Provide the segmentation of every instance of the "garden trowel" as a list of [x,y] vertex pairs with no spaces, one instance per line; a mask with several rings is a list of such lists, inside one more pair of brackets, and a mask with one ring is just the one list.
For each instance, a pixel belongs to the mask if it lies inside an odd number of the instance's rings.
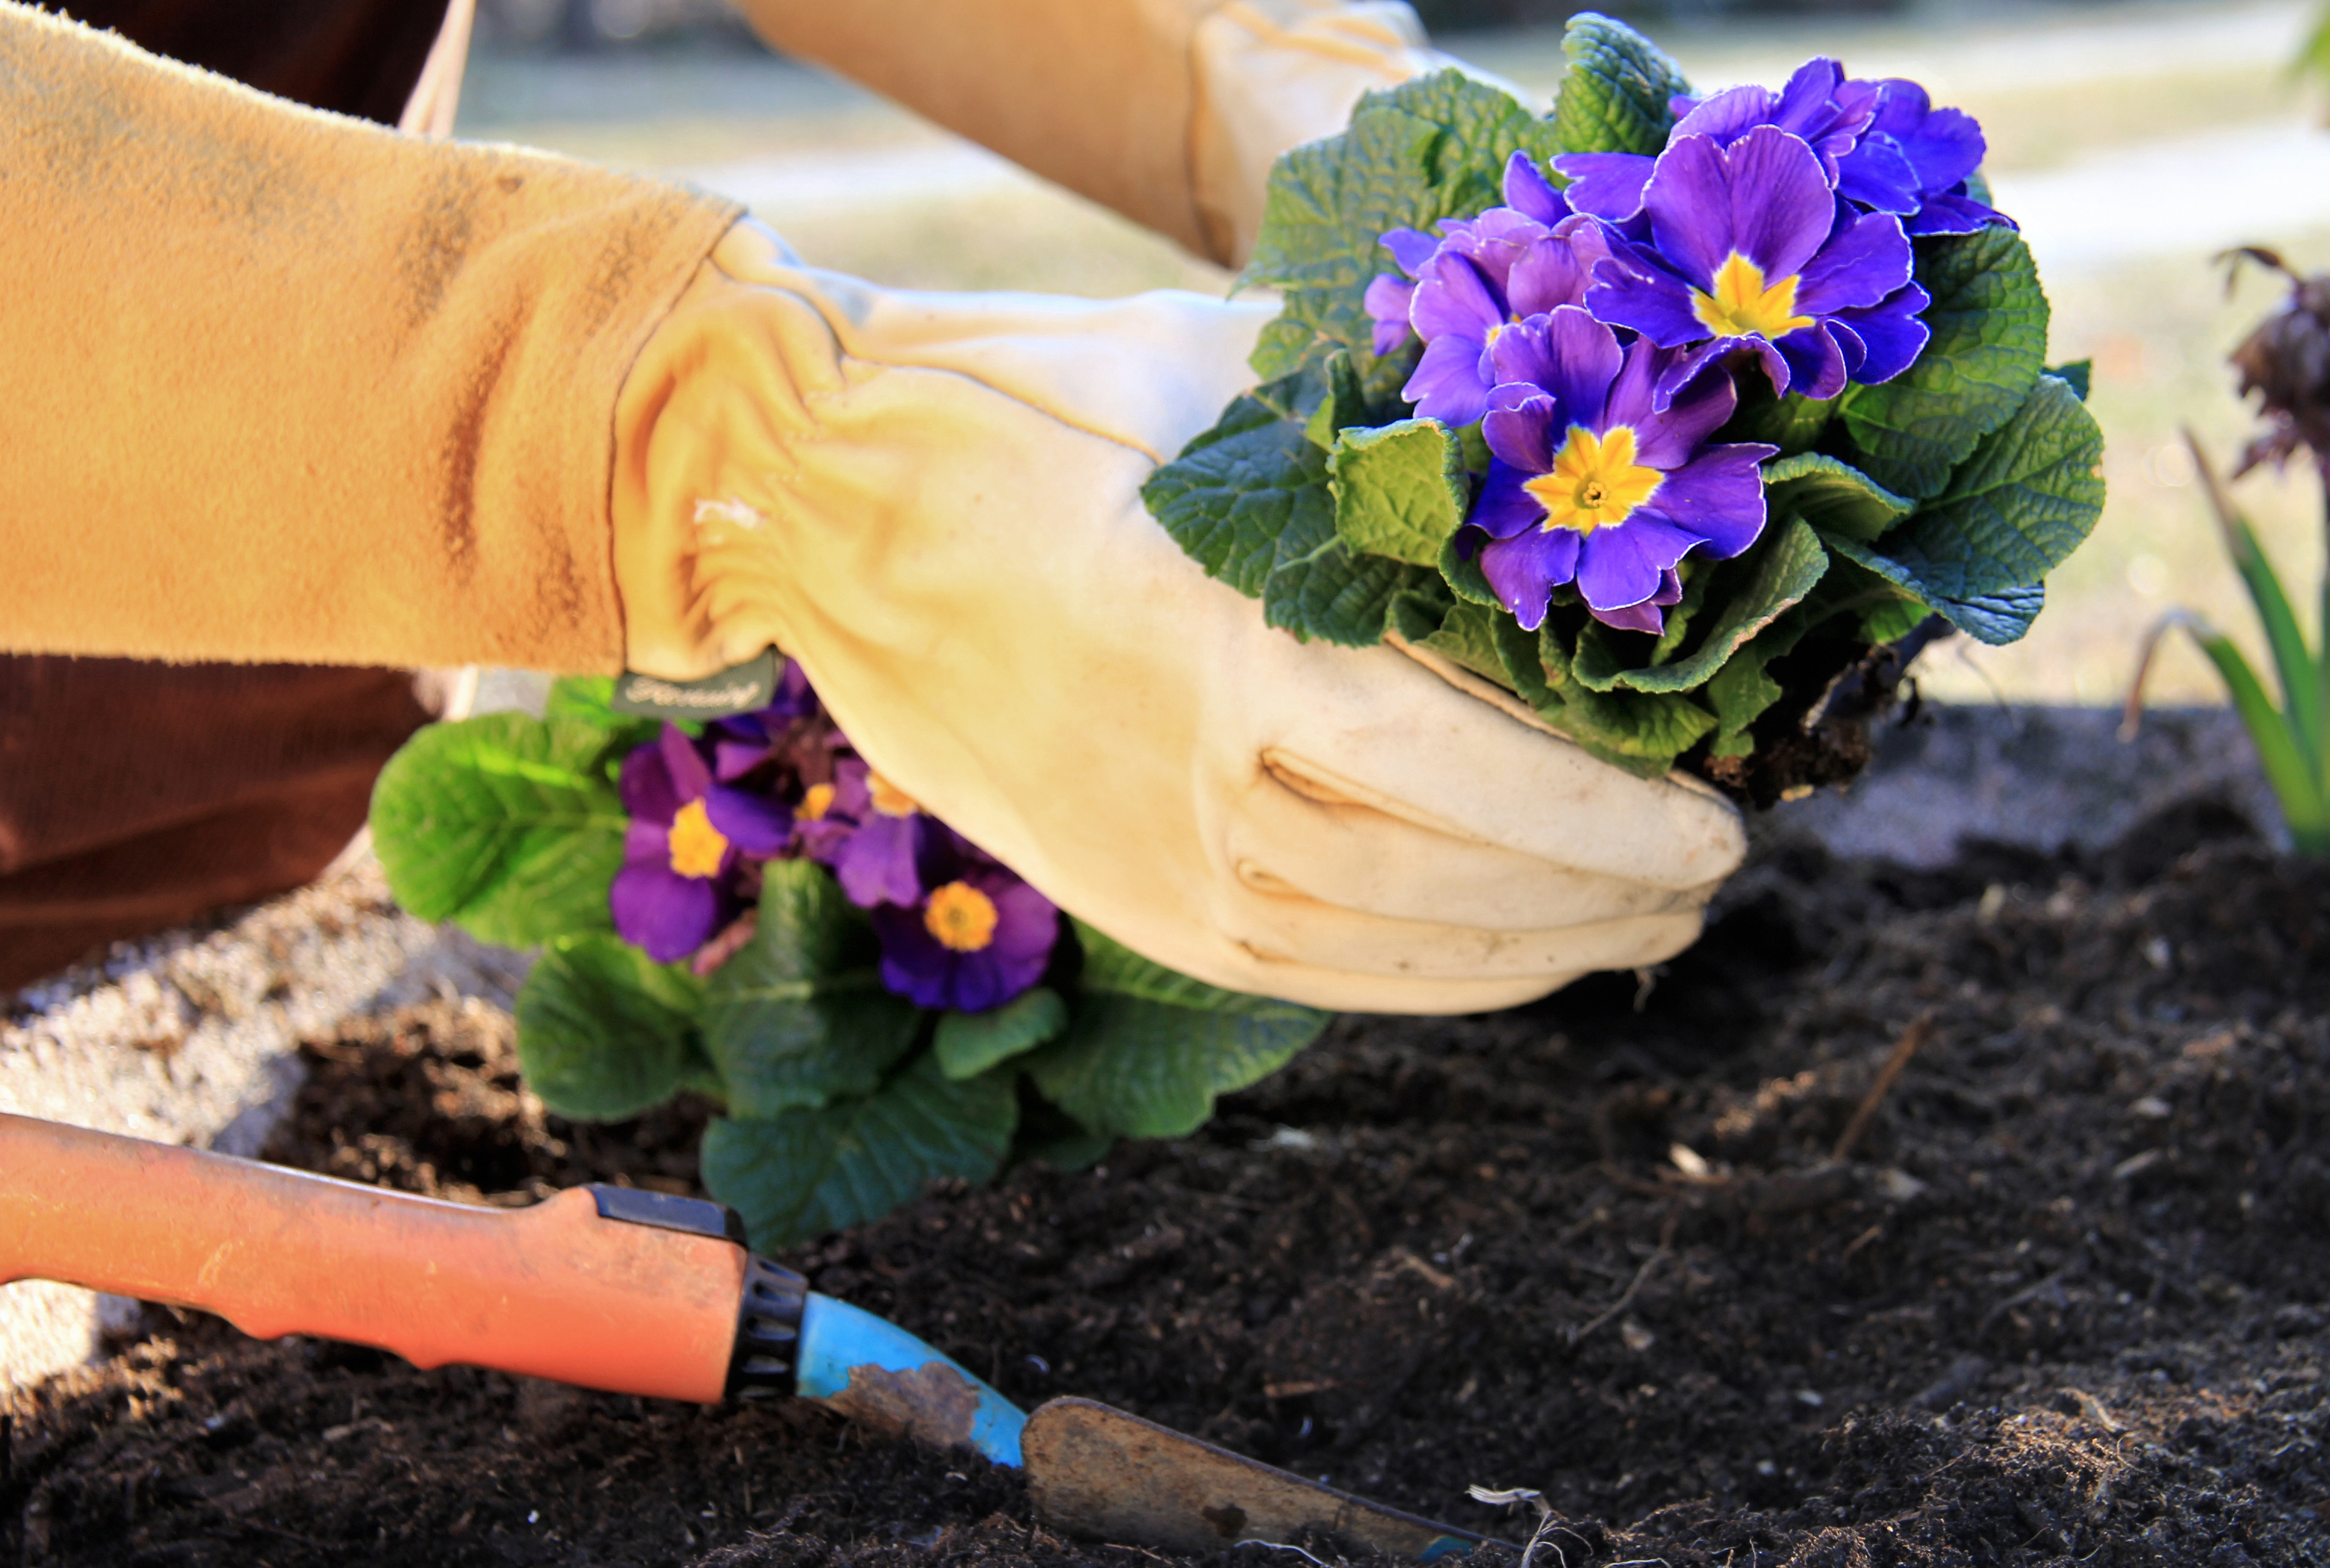
[[526,1209],[490,1209],[422,1198],[209,1153],[0,1114],[0,1282],[38,1278],[213,1312],[259,1338],[301,1334],[381,1347],[424,1368],[456,1363],[637,1395],[712,1403],[735,1396],[791,1394],[819,1401],[857,1421],[944,1446],[969,1445],[999,1465],[1024,1466],[1038,1511],[1062,1530],[1112,1541],[1199,1554],[1253,1539],[1283,1544],[1316,1526],[1420,1563],[1465,1551],[1482,1538],[1353,1497],[1084,1399],[1055,1399],[1028,1415],[952,1360],[891,1322],[810,1289],[802,1277],[749,1252],[738,1215],[717,1204],[608,1185],[571,1189]]

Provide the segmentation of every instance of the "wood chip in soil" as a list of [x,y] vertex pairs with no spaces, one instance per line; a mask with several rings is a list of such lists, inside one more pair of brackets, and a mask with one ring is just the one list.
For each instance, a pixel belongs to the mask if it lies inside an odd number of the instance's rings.
[[[1090,1171],[1018,1168],[989,1191],[942,1186],[892,1218],[789,1255],[821,1289],[898,1318],[1024,1403],[1080,1393],[1402,1507],[1519,1540],[1533,1522],[1468,1500],[1466,1486],[1537,1488],[1554,1511],[1537,1565],[2287,1564],[2330,1563],[2330,1417],[2321,1355],[2330,1318],[2330,878],[2268,854],[2221,804],[2198,801],[2145,824],[2113,851],[2051,858],[1976,847],[1943,873],[1832,860],[1814,845],[1769,834],[1700,946],[1653,978],[1600,977],[1528,1009],[1460,1020],[1354,1019],[1189,1140],[1123,1146]],[[260,1564],[1117,1565],[1159,1554],[1054,1537],[1034,1520],[1017,1477],[957,1455],[874,1440],[806,1404],[706,1410],[589,1393],[318,1343],[252,1344],[208,1318],[150,1310],[146,1337],[106,1365],[14,1396],[0,1495],[0,1563]],[[474,1004],[425,1007],[311,1045],[313,1075],[270,1157],[440,1195],[508,1203],[593,1178],[693,1191],[700,1102],[610,1129],[563,1125],[519,1090],[507,1016]],[[1233,1568],[1300,1568],[1292,1552],[1246,1546]],[[1838,1143],[1894,1059],[1901,1065],[1839,1160]],[[1297,1544],[1331,1563],[1352,1548],[1320,1536]]]

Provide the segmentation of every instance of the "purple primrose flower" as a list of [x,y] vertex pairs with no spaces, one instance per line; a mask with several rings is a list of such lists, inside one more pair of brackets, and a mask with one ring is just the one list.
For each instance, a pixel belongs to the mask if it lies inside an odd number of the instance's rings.
[[715,775],[722,783],[732,783],[782,754],[783,744],[794,723],[819,712],[819,702],[798,662],[788,659],[778,679],[771,703],[761,709],[715,721],[707,729],[707,738],[712,741]]
[[791,832],[791,814],[782,804],[718,783],[696,743],[668,723],[656,741],[633,751],[621,770],[619,790],[630,820],[626,831],[624,863],[611,886],[610,907],[617,932],[658,962],[672,962],[696,949],[738,911],[734,877],[744,855],[765,859],[781,852]]
[[1634,330],[1664,347],[1697,345],[1669,366],[1659,390],[1662,401],[1693,380],[1709,362],[1740,349],[1756,354],[1776,392],[1823,400],[1837,396],[1848,380],[1881,383],[1909,367],[1930,335],[1918,316],[1931,299],[1911,279],[1913,251],[1898,216],[1856,213],[1832,194],[1818,155],[1803,138],[1768,124],[1751,128],[1728,147],[1710,136],[1678,137],[1659,158],[1643,198],[1655,248],[1621,241],[1597,268],[1585,304],[1598,320]]
[[[1977,122],[1958,109],[1933,109],[1924,89],[1904,79],[1868,80],[1847,78],[1841,64],[1830,58],[1807,61],[1779,91],[1751,85],[1727,90],[1702,101],[1675,100],[1679,118],[1668,144],[1688,136],[1708,136],[1728,147],[1757,126],[1775,126],[1804,140],[1817,155],[1833,190],[1861,209],[1899,215],[1910,234],[1962,233],[2012,220],[1970,197],[1967,184],[1987,150]],[[1630,154],[1579,154],[1558,158],[1554,166],[1573,182],[1566,194],[1572,207],[1619,224],[1632,223],[1643,212],[1654,157]]]
[[941,829],[923,862],[930,890],[905,902],[885,902],[871,912],[883,949],[881,971],[885,986],[922,1006],[977,1012],[992,1008],[1024,992],[1042,976],[1058,936],[1058,910],[1038,892],[950,829]]
[[1511,357],[1530,377],[1501,385],[1482,428],[1492,455],[1490,471],[1468,524],[1488,536],[1478,559],[1491,586],[1525,629],[1542,625],[1553,586],[1574,581],[1593,615],[1613,626],[1654,632],[1663,628],[1662,607],[1681,600],[1680,562],[1696,549],[1719,559],[1738,555],[1760,535],[1766,514],[1758,463],[1777,449],[1755,444],[1704,445],[1734,410],[1737,393],[1729,376],[1713,373],[1681,386],[1664,409],[1654,396],[1674,355],[1643,337],[1622,350],[1615,334],[1580,307],[1564,307],[1519,330],[1526,350]]
[[866,909],[883,903],[912,904],[921,898],[924,887],[916,865],[941,826],[922,811],[917,803],[857,758],[838,759],[828,789],[810,789],[797,815],[804,819],[801,836],[804,852],[835,871],[847,898]]

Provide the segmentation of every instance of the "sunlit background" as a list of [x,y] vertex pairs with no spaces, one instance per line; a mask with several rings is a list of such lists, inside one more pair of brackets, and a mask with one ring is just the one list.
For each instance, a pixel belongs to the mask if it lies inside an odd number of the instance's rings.
[[[1776,83],[1808,53],[1838,53],[1856,76],[1910,75],[1984,123],[1997,204],[2021,219],[2054,303],[2051,359],[2094,359],[2093,407],[2107,433],[2109,503],[2095,536],[2051,584],[2051,603],[2028,639],[2005,650],[1945,643],[1918,666],[1925,691],[1946,700],[2115,703],[2124,699],[2143,634],[2173,605],[2192,608],[2258,645],[2178,437],[2185,424],[2228,458],[2250,429],[2222,356],[2284,291],[2268,275],[2249,274],[2228,298],[2216,253],[2240,242],[2276,246],[2301,270],[2330,267],[2330,140],[2315,101],[2289,71],[2313,12],[2308,4],[1906,5],[1878,11],[1804,5],[1777,16],[1710,4],[1634,16],[1703,89],[1751,80]],[[762,52],[710,0],[503,0],[490,6],[463,104],[462,135],[517,141],[701,185],[744,200],[811,261],[898,286],[1114,294],[1160,286],[1221,292],[1229,279],[1131,225],[856,89]],[[1558,10],[1527,0],[1443,0],[1441,45],[1542,93],[1559,77]],[[2323,571],[2322,498],[2309,471],[2251,475],[2237,490],[2288,579],[2316,583]],[[2222,700],[2206,664],[2178,640],[2156,665],[2147,693],[2159,704]],[[1462,32],[1446,21],[1549,17],[1543,24]]]

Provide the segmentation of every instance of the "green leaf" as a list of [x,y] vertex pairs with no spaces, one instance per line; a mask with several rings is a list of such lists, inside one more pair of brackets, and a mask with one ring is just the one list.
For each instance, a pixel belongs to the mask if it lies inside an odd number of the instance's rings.
[[1328,458],[1329,485],[1335,500],[1335,527],[1342,541],[1356,552],[1435,569],[1444,549],[1463,521],[1471,494],[1459,444],[1444,426],[1434,420],[1407,420],[1373,430],[1346,429],[1339,432]]
[[1754,722],[1785,694],[1783,687],[1768,675],[1768,665],[1789,653],[1812,624],[1812,616],[1801,608],[1785,615],[1740,650],[1708,684],[1703,693],[1718,721],[1709,755],[1719,758],[1752,755],[1756,743],[1748,732]]
[[942,1072],[951,1080],[969,1079],[1056,1037],[1068,1025],[1066,1006],[1056,992],[1039,986],[1000,1006],[982,1013],[947,1012],[938,1019],[933,1049]]
[[550,940],[516,1000],[518,1052],[525,1082],[553,1113],[576,1120],[615,1121],[639,1114],[700,1080],[706,1067],[696,1022],[705,987],[684,965],[660,965],[612,934],[593,933]]
[[1712,439],[1722,443],[1754,442],[1776,445],[1784,458],[1811,449],[1830,424],[1837,409],[1833,400],[1815,401],[1796,393],[1781,399],[1772,392],[1767,379],[1751,375],[1741,379],[1737,411]]
[[2019,638],[2043,601],[2043,578],[2089,534],[2103,505],[2102,434],[2067,383],[2046,375],[2008,421],[1984,440],[1936,499],[1870,547],[1838,541],[1841,551],[1913,592],[1977,639],[1996,645]]
[[603,765],[609,737],[593,725],[565,718],[546,722],[504,712],[423,729],[414,734],[384,768],[374,788],[370,817],[377,852],[398,902],[424,921],[455,920],[481,941],[524,947],[560,935],[610,929],[609,888],[621,864],[627,816]]
[[1556,621],[1550,617],[1538,634],[1522,630],[1510,615],[1499,614],[1489,624],[1509,678],[1505,683],[1551,724],[1600,759],[1641,777],[1657,777],[1672,768],[1674,759],[1715,728],[1714,716],[1687,695],[1673,693],[1594,692],[1574,675],[1571,652],[1563,647]]
[[921,1011],[881,985],[878,945],[866,915],[848,902],[830,872],[811,861],[773,861],[767,865],[753,940],[714,973],[703,1013],[707,1052],[719,1072],[730,1109],[741,1118],[765,1118],[796,1107],[819,1108],[839,1098],[869,1094],[887,1070],[914,1044]]
[[1494,622],[1504,614],[1501,609],[1467,601],[1453,608],[1436,632],[1418,641],[1418,646],[1443,656],[1460,666],[1501,686],[1511,684],[1499,647]]
[[979,1184],[992,1178],[1008,1151],[1018,1114],[1011,1074],[989,1074],[957,1082],[943,1076],[933,1059],[926,1055],[872,1095],[815,1110],[795,1110],[760,1119],[717,1118],[706,1131],[701,1150],[702,1176],[712,1195],[740,1211],[755,1250],[769,1251],[806,1242],[831,1231],[876,1219],[917,1197],[932,1179],[951,1176]]
[[1202,1125],[1212,1114],[1217,1095],[1257,1082],[1317,1038],[1331,1015],[1293,1004],[1220,990],[1151,962],[1078,921],[1084,962],[1073,1019],[1066,1034],[1034,1058],[1030,1072],[1042,1093],[1094,1132],[1137,1137],[1179,1137]]
[[2087,401],[2090,396],[2092,377],[2092,359],[2082,359],[2047,368],[2046,373],[2064,381],[2072,390],[2082,402]]
[[1861,471],[1833,458],[1806,453],[1776,459],[1766,466],[1764,477],[1768,500],[1773,508],[1802,518],[1824,534],[1837,534],[1871,543],[1915,508],[1916,503],[1883,488]]
[[1291,531],[1283,543],[1290,553],[1266,579],[1263,591],[1264,620],[1305,640],[1318,639],[1344,646],[1364,647],[1380,642],[1403,598],[1432,597],[1439,588],[1436,572],[1382,557],[1357,553],[1331,533],[1321,539],[1313,530]]
[[2282,808],[2295,845],[2302,854],[2330,854],[2330,798],[2304,749],[2297,728],[2287,713],[2277,709],[2246,658],[2228,638],[2187,623],[2195,641],[2218,670],[2252,741],[2262,767]]
[[1592,13],[1581,13],[1571,19],[1565,32],[1564,49],[1570,63],[1560,87],[1552,118],[1557,139],[1564,151],[1655,155],[1662,150],[1674,120],[1670,100],[1691,90],[1677,64],[1639,33],[1617,21]]
[[1192,439],[1175,460],[1160,468],[1142,486],[1143,500],[1169,534],[1209,573],[1250,596],[1259,596],[1288,534],[1333,537],[1333,502],[1326,484],[1326,454],[1308,439],[1304,426],[1328,389],[1319,372],[1306,372],[1264,385],[1233,401],[1215,427]]
[[1840,418],[1862,455],[1856,464],[1885,487],[1918,500],[1939,494],[1949,486],[1952,471],[2024,401],[2041,371],[2050,311],[2027,246],[2013,231],[1993,226],[1969,235],[1923,241],[1918,246],[1917,279],[1934,298],[1923,316],[1933,336],[1909,369],[1881,385],[1850,385],[1836,401]]
[[1318,354],[1321,343],[1347,348],[1372,395],[1397,388],[1413,360],[1412,348],[1378,361],[1362,296],[1372,278],[1394,269],[1379,236],[1395,228],[1430,229],[1440,218],[1473,215],[1501,201],[1503,164],[1514,150],[1529,150],[1542,160],[1557,149],[1550,128],[1507,94],[1449,69],[1363,98],[1343,133],[1297,147],[1279,159],[1270,176],[1262,227],[1240,285],[1274,288],[1283,297],[1283,324],[1265,333],[1252,364],[1265,379],[1284,375]]
[[1579,638],[1572,670],[1578,682],[1590,690],[1681,693],[1702,685],[1717,673],[1738,648],[1812,591],[1828,568],[1829,558],[1812,527],[1795,518],[1767,531],[1747,562],[1751,575],[1730,580],[1712,626],[1693,654],[1667,664],[1636,668],[1615,668],[1607,635],[1598,622],[1590,622]]

